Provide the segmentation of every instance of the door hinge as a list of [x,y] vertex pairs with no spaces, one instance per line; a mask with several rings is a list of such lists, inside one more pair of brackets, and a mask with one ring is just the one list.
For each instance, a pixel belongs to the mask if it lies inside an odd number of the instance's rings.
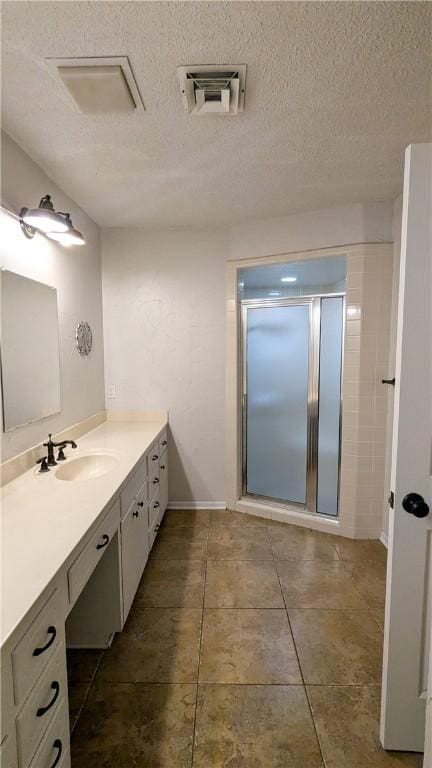
[[388,503],[391,509],[394,509],[394,493],[392,490],[388,499]]

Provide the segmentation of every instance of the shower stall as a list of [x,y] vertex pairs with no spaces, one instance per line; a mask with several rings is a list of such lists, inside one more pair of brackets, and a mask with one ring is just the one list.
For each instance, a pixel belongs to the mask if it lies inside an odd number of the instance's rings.
[[[242,451],[243,496],[265,500],[274,504],[297,507],[311,513],[336,517],[338,512],[340,460],[341,410],[341,381],[343,358],[345,287],[345,262],[339,257],[339,271],[335,270],[334,258],[307,263],[306,270],[303,262],[289,265],[289,277],[280,277],[287,265],[278,265],[278,277],[266,282],[262,273],[260,280],[265,287],[253,286],[252,270],[243,270],[240,288],[242,335],[241,341]],[[298,284],[294,286],[279,285],[285,281]]]

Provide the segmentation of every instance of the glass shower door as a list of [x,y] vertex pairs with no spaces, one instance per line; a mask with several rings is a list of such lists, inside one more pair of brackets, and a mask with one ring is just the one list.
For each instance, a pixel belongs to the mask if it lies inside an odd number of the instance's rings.
[[294,304],[292,299],[286,305],[244,306],[244,374],[246,405],[244,422],[246,455],[245,488],[246,493],[306,505],[308,450],[308,404],[311,301],[301,300]]
[[318,471],[317,502],[316,511],[322,514],[338,516],[340,431],[341,393],[341,382],[343,335],[343,317],[344,299],[340,297],[321,298],[319,393],[318,461],[317,465]]

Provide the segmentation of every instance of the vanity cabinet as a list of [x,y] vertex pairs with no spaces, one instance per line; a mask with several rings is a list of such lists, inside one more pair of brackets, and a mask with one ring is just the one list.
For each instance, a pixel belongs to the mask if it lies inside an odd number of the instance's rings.
[[[68,698],[65,634],[65,616],[68,599],[66,578],[57,578],[50,590],[35,603],[20,636],[16,637],[10,650],[2,648],[2,727],[1,766],[5,768],[50,768],[54,765],[68,768],[70,764]],[[7,730],[7,736],[3,738],[3,729]],[[56,764],[55,759],[59,751],[61,752]]]
[[141,455],[105,502],[100,514],[93,515],[88,527],[64,558],[62,567],[54,572],[52,578],[2,645],[1,670],[2,696],[0,754],[1,768],[70,768],[70,755],[66,647],[97,648],[109,646],[115,633],[121,631],[130,609],[168,502],[168,467],[167,430],[153,433],[151,445],[147,443]]
[[16,720],[18,748],[21,766],[28,766],[42,738],[53,720],[63,706],[64,714],[61,720],[62,728],[67,717],[67,687],[66,654],[65,647],[62,643],[46,670],[30,694]]

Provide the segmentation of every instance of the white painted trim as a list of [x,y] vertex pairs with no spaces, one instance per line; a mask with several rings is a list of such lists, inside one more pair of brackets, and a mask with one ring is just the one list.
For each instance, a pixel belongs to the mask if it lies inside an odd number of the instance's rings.
[[225,510],[227,506],[225,501],[219,501],[215,502],[209,501],[187,501],[179,502],[168,502],[168,509],[173,510],[191,510],[200,509],[204,510],[208,509]]
[[[393,249],[390,243],[366,243],[329,248],[233,260],[226,263],[226,307],[225,426],[225,493],[229,508],[254,514],[249,503],[246,511],[242,498],[241,431],[241,417],[242,401],[240,396],[239,321],[239,302],[237,288],[237,270],[247,267],[340,255],[347,256],[347,301],[351,295],[350,280],[353,274],[370,274],[375,277],[380,269],[386,267],[391,279],[391,266],[393,262]],[[344,435],[342,435],[341,486],[345,486],[345,492],[340,494],[339,516],[336,527],[333,521],[291,510],[274,511],[262,510],[257,513],[261,516],[285,521],[292,524],[324,531],[355,539],[379,539],[382,530],[381,513],[365,519],[363,501],[356,492],[360,481],[359,470],[360,458],[349,459],[354,466],[350,473],[350,481],[348,485],[344,481]],[[370,292],[361,289],[360,305],[368,311],[377,309],[377,301]],[[375,425],[380,438],[377,442],[385,442],[385,424]],[[363,366],[368,375],[373,372],[369,359],[364,358]],[[378,334],[373,334],[376,354],[379,350]],[[346,331],[345,340],[345,350],[349,335],[356,335],[356,329],[352,327],[353,333]],[[343,373],[345,378],[348,357],[345,353]],[[342,424],[347,423],[344,419],[344,398],[342,404]]]
[[384,546],[388,549],[388,535],[386,532],[382,531],[380,535],[379,539]]

